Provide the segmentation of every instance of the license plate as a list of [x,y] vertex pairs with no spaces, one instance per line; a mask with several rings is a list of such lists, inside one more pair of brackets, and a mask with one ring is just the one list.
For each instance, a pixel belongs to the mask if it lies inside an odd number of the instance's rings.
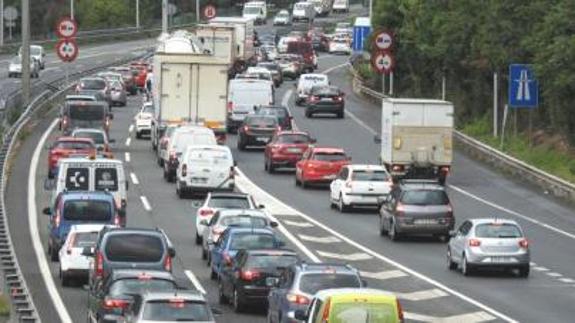
[[491,262],[496,263],[505,263],[512,262],[513,258],[511,257],[491,257]]
[[266,137],[257,137],[256,140],[262,142],[267,142],[269,139]]
[[322,98],[321,101],[324,102],[331,102],[332,100],[332,98]]
[[297,148],[288,148],[287,151],[293,153],[300,153],[301,151],[301,149]]
[[437,222],[437,220],[433,219],[418,219],[414,221],[416,225],[417,224],[436,224]]
[[332,180],[336,178],[336,175],[328,175],[324,176],[324,179]]

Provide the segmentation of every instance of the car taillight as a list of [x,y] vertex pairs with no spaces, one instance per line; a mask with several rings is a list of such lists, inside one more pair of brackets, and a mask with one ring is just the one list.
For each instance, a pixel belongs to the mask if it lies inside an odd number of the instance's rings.
[[77,92],[81,91],[81,88],[79,84],[78,84],[75,89],[76,93]]
[[68,121],[68,118],[66,117],[64,117],[62,121],[62,123],[64,126],[67,125]]
[[227,105],[227,111],[231,113],[233,110],[233,102],[228,102]]
[[398,203],[396,207],[396,210],[397,216],[404,216],[405,214],[405,208],[403,204],[402,203]]
[[115,309],[119,309],[126,308],[129,304],[130,303],[126,300],[116,299],[105,299],[103,303],[103,308],[106,309],[110,310]]
[[277,133],[278,132],[282,131],[282,128],[279,124],[276,129]]
[[182,176],[185,177],[187,176],[187,166],[188,165],[184,164],[182,166]]
[[232,259],[231,257],[228,253],[224,253],[223,256],[223,260],[224,264],[229,265],[233,264],[232,263]]
[[169,158],[173,160],[174,159],[176,159],[177,155],[176,151],[170,151],[169,156]]
[[119,216],[116,216],[114,219],[114,225],[119,226],[120,226],[120,220]]
[[249,270],[244,270],[240,271],[240,278],[245,281],[250,281],[259,278],[261,274],[260,273],[260,272],[253,270],[251,270],[247,269]]
[[472,247],[479,247],[481,245],[481,241],[477,239],[470,239],[468,242],[469,246]]
[[96,254],[94,266],[95,266],[95,273],[96,277],[102,277],[104,272],[103,263],[103,256],[101,252],[97,250]]
[[400,301],[399,303],[399,299],[396,299],[396,303],[398,314],[399,321],[402,322],[404,321],[404,315],[402,307]]
[[339,102],[343,101],[343,97],[339,96],[337,97],[334,98],[334,99]]
[[352,186],[352,182],[350,181],[346,181],[345,186],[346,188],[350,188],[351,190]]
[[166,149],[168,144],[168,141],[170,141],[166,138],[162,138],[160,144],[160,148],[162,149]]
[[230,169],[229,173],[229,177],[230,179],[234,179],[236,172],[234,166],[231,166]]
[[319,101],[321,99],[317,96],[311,96],[310,99],[310,101],[315,102]]
[[443,174],[447,175],[450,171],[450,167],[448,166],[444,166],[440,168],[440,172]]
[[303,295],[290,293],[286,295],[287,300],[291,303],[303,305],[308,304],[310,303],[310,299]]
[[111,126],[110,125],[110,119],[108,118],[106,118],[105,125],[107,127]]
[[403,171],[404,167],[403,165],[393,165],[392,167],[392,171],[394,171],[398,172]]
[[277,145],[271,145],[270,148],[272,152],[273,153],[279,151],[281,148],[281,146]]
[[57,212],[54,219],[54,223],[55,227],[59,227],[60,225],[61,220],[60,213],[61,212]]
[[519,242],[519,246],[524,249],[528,249],[529,247],[529,243],[527,239],[521,239]]
[[250,129],[248,125],[246,125],[243,127],[244,131],[244,132],[248,132]]
[[447,208],[448,208],[446,216],[449,217],[453,217],[453,209],[451,205],[449,204],[448,203]]
[[201,216],[206,216],[213,215],[214,211],[211,209],[203,208],[205,209],[200,209],[199,214]]
[[68,246],[66,251],[68,255],[72,254],[73,245],[74,245],[76,237],[76,233],[72,233],[70,239]]
[[170,256],[166,256],[165,260],[164,261],[164,269],[169,272],[173,271],[172,270],[172,258]]

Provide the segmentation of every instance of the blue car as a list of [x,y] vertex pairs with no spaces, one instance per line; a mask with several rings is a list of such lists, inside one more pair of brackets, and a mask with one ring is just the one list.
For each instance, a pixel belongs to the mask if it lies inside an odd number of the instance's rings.
[[259,228],[233,227],[227,228],[222,234],[211,250],[211,279],[219,278],[223,268],[232,264],[232,260],[239,250],[262,249],[278,249],[285,246],[285,242],[281,240],[273,230],[266,228]]
[[53,206],[44,209],[43,213],[51,217],[48,226],[49,233],[48,246],[48,252],[52,261],[58,261],[60,248],[64,243],[70,230],[73,225],[82,224],[101,224],[120,225],[120,217],[114,197],[111,193],[103,192],[74,191],[72,192],[64,192],[58,195]]

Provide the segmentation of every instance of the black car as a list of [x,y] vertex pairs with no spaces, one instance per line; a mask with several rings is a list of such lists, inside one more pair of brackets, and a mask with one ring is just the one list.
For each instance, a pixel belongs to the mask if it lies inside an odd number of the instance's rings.
[[254,249],[252,250],[240,250],[233,259],[230,265],[224,267],[220,276],[219,291],[219,300],[222,305],[229,301],[236,312],[241,312],[247,304],[266,304],[268,295],[270,288],[267,282],[268,278],[277,278],[281,276],[284,270],[301,261],[298,256],[294,251],[285,249]]
[[288,108],[284,106],[265,106],[257,108],[255,114],[258,115],[264,115],[276,117],[278,119],[279,127],[283,130],[292,130],[292,122],[293,118]]
[[144,271],[137,269],[123,269],[113,271],[111,275],[97,284],[91,286],[88,295],[88,317],[90,322],[117,322],[125,309],[131,302],[131,295],[138,294],[148,291],[156,292],[177,290],[178,286],[172,274],[164,271]]
[[247,146],[265,146],[277,130],[279,125],[277,117],[273,116],[265,115],[249,114],[244,120],[242,126],[238,129],[237,148],[240,150],[245,150]]
[[314,50],[322,52],[327,52],[329,49],[329,42],[328,38],[321,34],[313,34],[311,38],[312,45]]
[[311,118],[314,114],[321,113],[334,114],[339,118],[344,118],[344,110],[345,102],[344,98],[345,94],[338,88],[333,86],[316,86],[311,89],[310,94],[307,99],[306,104],[305,117]]

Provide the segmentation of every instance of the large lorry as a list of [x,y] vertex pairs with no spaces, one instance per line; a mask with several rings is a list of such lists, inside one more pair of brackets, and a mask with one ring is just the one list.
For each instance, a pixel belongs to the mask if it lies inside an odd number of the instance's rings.
[[453,154],[452,137],[454,118],[454,108],[451,102],[439,100],[403,98],[384,98],[382,105],[381,132],[380,142],[381,146],[380,160],[396,180],[406,178],[435,179],[444,184],[451,167]]
[[203,125],[212,129],[221,143],[226,139],[226,109],[228,89],[228,68],[230,64],[230,60],[218,56],[205,49],[195,35],[183,31],[179,31],[160,40],[153,59],[154,71],[154,81],[152,86],[154,109],[151,133],[153,148],[157,148],[160,140],[168,124],[179,123],[189,123]]
[[252,18],[234,17],[215,17],[209,21],[209,25],[224,26],[231,26],[235,28],[236,53],[234,62],[233,63],[230,75],[231,79],[237,74],[242,73],[251,65],[255,65],[256,61],[254,44],[255,36],[254,21]]
[[238,56],[239,54],[237,49],[236,34],[236,28],[232,25],[212,23],[214,24],[201,24],[196,26],[192,32],[194,33],[202,45],[206,53],[210,53],[218,57],[226,60],[230,62],[228,70],[229,79],[233,77],[237,74],[236,67],[234,63],[238,61]]

